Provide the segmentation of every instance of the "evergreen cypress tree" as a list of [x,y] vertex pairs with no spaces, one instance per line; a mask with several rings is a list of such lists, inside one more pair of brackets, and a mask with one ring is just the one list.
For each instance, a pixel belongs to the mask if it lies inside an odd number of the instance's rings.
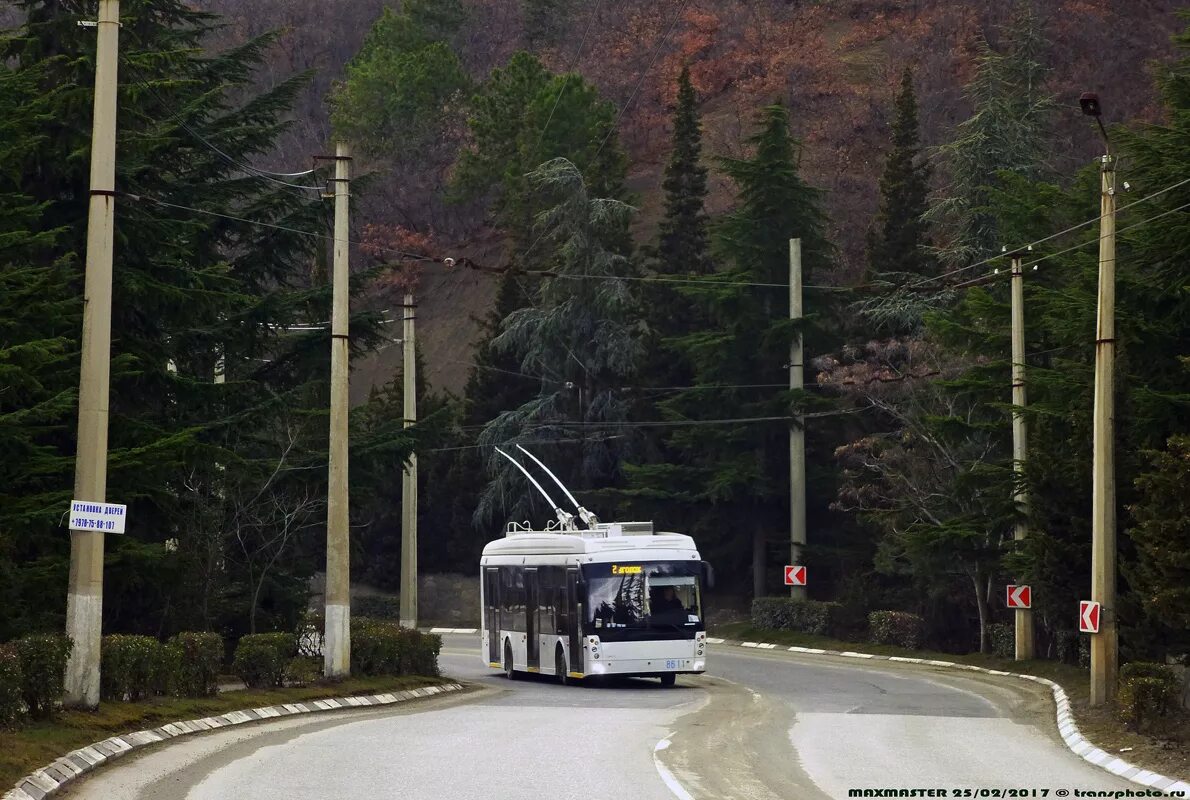
[[921,158],[916,101],[911,70],[907,66],[903,72],[899,92],[895,100],[895,115],[892,127],[892,146],[880,183],[880,206],[868,248],[868,269],[870,275],[894,273],[901,278],[927,276],[934,271],[935,263],[928,250],[930,243],[926,215],[931,167]]
[[[723,159],[723,167],[739,188],[738,208],[714,226],[714,243],[721,260],[732,268],[704,278],[682,292],[696,301],[708,325],[676,340],[675,345],[690,361],[696,389],[679,392],[659,404],[663,419],[683,422],[736,418],[750,419],[787,416],[806,401],[787,392],[739,387],[786,382],[789,345],[794,331],[788,320],[788,293],[745,284],[788,282],[788,238],[801,237],[806,275],[825,278],[834,254],[826,239],[821,194],[801,180],[796,167],[796,142],[790,134],[788,111],[773,105],[759,113],[760,130],[751,141],[755,154],[749,159]],[[661,508],[667,525],[681,525],[695,535],[724,575],[748,576],[750,548],[755,566],[754,586],[764,591],[763,559],[771,533],[788,527],[788,426],[780,421],[676,426],[664,440],[665,462],[629,467],[627,493],[646,509]]]
[[709,257],[708,220],[705,210],[707,191],[707,170],[701,163],[701,125],[698,117],[696,93],[691,83],[688,67],[684,67],[679,77],[678,104],[675,112],[671,152],[663,183],[665,195],[665,215],[661,223],[656,269],[663,274],[693,273],[702,274],[710,272],[712,267]]

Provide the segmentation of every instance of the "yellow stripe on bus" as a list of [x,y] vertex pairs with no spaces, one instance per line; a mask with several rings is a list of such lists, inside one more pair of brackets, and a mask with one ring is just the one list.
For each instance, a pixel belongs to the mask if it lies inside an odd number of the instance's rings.
[[489,662],[489,666],[493,668],[497,668],[498,669],[502,667],[501,663],[495,662]]
[[531,673],[539,673],[540,671],[541,670],[537,667],[527,667],[527,671]]
[[583,678],[586,676],[580,672],[568,672],[568,677],[577,678]]

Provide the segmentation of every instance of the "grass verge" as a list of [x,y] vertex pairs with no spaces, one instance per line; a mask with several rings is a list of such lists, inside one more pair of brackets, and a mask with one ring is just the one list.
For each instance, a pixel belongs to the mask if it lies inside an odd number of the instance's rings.
[[709,635],[726,639],[772,643],[781,645],[807,647],[949,661],[1047,678],[1061,685],[1070,699],[1072,712],[1082,735],[1101,749],[1136,765],[1176,779],[1185,780],[1190,777],[1190,718],[1173,719],[1163,731],[1151,735],[1130,730],[1114,714],[1111,708],[1092,708],[1088,705],[1089,677],[1087,671],[1075,666],[1049,660],[1016,661],[979,653],[960,655],[923,650],[911,650],[892,646],[852,642],[796,632],[759,628],[746,621],[714,626]]
[[211,698],[181,698],[161,697],[136,703],[104,702],[96,712],[62,711],[52,721],[31,723],[15,731],[0,731],[0,795],[26,775],[77,748],[117,735],[161,726],[169,722],[206,717],[243,709],[328,698],[401,691],[449,682],[444,679],[413,676],[353,678],[335,683],[318,684],[300,688],[228,691]]

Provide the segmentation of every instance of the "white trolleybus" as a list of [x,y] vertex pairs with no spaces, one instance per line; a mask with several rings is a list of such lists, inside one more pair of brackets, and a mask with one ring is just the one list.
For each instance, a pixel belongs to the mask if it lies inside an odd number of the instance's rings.
[[528,524],[509,523],[505,537],[486,544],[481,559],[482,643],[484,662],[511,677],[520,672],[554,675],[564,684],[591,676],[653,676],[669,687],[679,674],[703,673],[706,665],[706,631],[702,610],[702,591],[714,578],[709,566],[702,561],[691,536],[654,531],[651,522],[603,523],[581,506],[547,467],[522,448],[522,452],[549,474],[576,507],[581,528],[573,516],[558,507],[527,470],[504,451],[497,450],[517,466],[554,508],[558,521],[536,530]]

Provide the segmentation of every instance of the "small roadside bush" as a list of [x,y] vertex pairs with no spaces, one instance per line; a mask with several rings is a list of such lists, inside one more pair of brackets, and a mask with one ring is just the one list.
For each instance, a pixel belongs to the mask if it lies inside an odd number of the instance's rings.
[[878,644],[891,645],[911,649],[920,649],[924,642],[925,622],[922,617],[907,612],[895,611],[876,611],[869,614],[869,627],[871,642]]
[[175,642],[169,643],[160,643],[154,654],[151,672],[150,684],[152,694],[170,696],[180,693],[180,675],[183,657],[183,648]]
[[283,685],[286,667],[296,654],[297,646],[295,635],[286,633],[249,634],[240,639],[233,658],[233,671],[250,688],[278,687]]
[[170,642],[178,649],[179,666],[176,675],[177,679],[176,688],[178,694],[189,697],[209,697],[217,694],[219,672],[224,659],[224,645],[220,634],[207,632],[184,632],[176,635]]
[[14,647],[10,645],[0,644],[0,729],[16,727],[24,718],[24,705],[22,697],[22,673],[20,659]]
[[992,651],[997,656],[1008,659],[1016,658],[1015,624],[1007,623],[993,623],[988,626],[988,634]]
[[352,598],[352,613],[361,617],[373,619],[395,621],[400,619],[399,606],[399,597],[378,596],[361,596]]
[[351,669],[353,674],[370,676],[381,675],[400,675],[401,629],[395,623],[362,617],[351,620]]
[[66,665],[73,645],[68,637],[58,634],[40,634],[23,637],[14,643],[22,678],[22,696],[30,715],[35,719],[48,719],[53,715],[56,703],[63,696]]
[[134,702],[156,693],[154,684],[155,670],[159,668],[161,643],[153,637],[115,634],[102,637],[101,643],[101,668],[100,693],[103,700],[128,700]]
[[1117,714],[1122,721],[1135,730],[1141,730],[1172,716],[1179,710],[1181,697],[1180,681],[1175,671],[1165,665],[1146,662],[1131,662],[1121,667]]
[[288,685],[296,687],[304,687],[317,681],[322,676],[321,663],[316,657],[298,656],[289,661],[285,668],[285,680]]
[[441,637],[436,634],[426,634],[414,629],[401,629],[398,637],[399,653],[399,674],[404,675],[439,676],[438,658],[441,648]]
[[843,609],[840,603],[808,600],[797,600],[786,597],[766,597],[754,599],[752,606],[751,619],[754,626],[764,628],[793,631],[816,635],[831,636],[837,635],[843,615]]

